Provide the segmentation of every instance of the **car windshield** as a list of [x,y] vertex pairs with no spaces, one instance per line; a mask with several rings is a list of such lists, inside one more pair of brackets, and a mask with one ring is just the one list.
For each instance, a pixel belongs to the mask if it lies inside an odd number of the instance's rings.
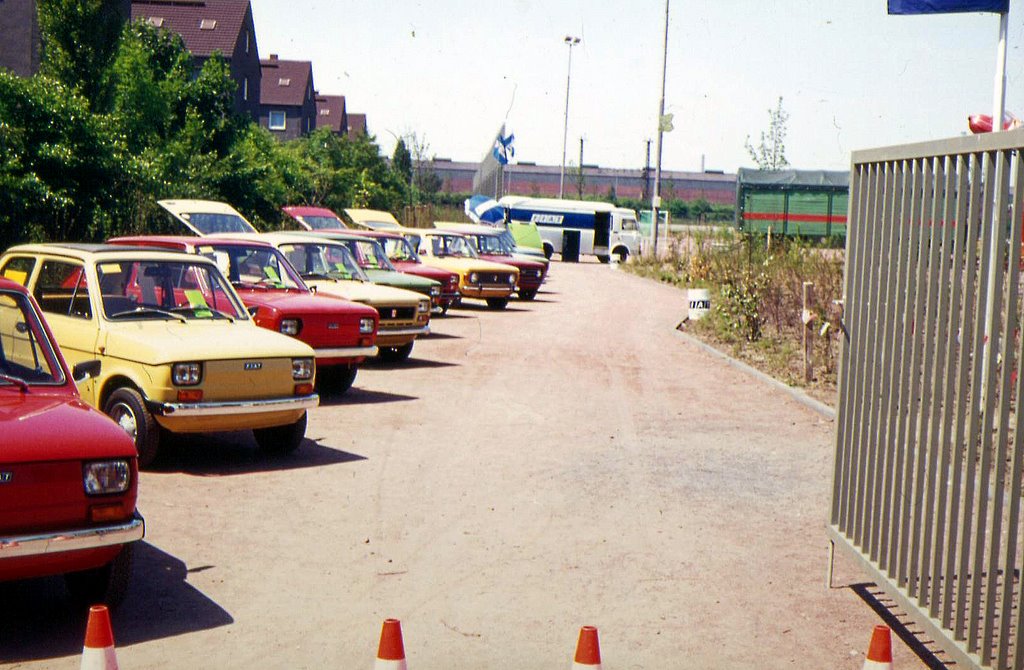
[[367,269],[376,269],[392,271],[397,271],[390,261],[382,246],[377,241],[370,239],[366,239],[355,242],[357,260],[361,267]]
[[212,259],[236,288],[292,290],[304,291],[308,290],[297,273],[278,250],[274,247],[235,245],[202,245],[197,248],[197,252]]
[[189,225],[197,230],[200,234],[205,235],[217,233],[256,233],[255,228],[239,215],[232,213],[185,212],[180,215]]
[[507,254],[511,254],[516,252],[517,246],[514,238],[511,233],[506,230],[506,231],[501,232],[498,238],[502,247]]
[[300,221],[308,226],[312,230],[339,230],[348,228],[342,220],[335,216],[321,215],[303,215],[298,217]]
[[61,384],[65,381],[63,372],[57,362],[54,348],[43,328],[39,316],[26,296],[20,292],[0,290],[0,387],[15,385],[24,389],[24,384]]
[[288,260],[304,279],[335,279],[369,281],[349,250],[342,243],[298,242],[290,242],[279,245]]
[[432,247],[433,255],[438,256],[446,256],[468,258],[476,258],[478,257],[472,246],[466,238],[460,236],[448,235],[431,235],[427,237]]
[[128,260],[99,263],[97,269],[104,312],[109,320],[174,319],[179,321],[221,319],[246,319],[247,315],[232,288],[217,269],[205,263],[157,260]]
[[360,223],[369,228],[379,230],[399,228],[399,224],[390,221],[370,220],[362,220]]
[[385,237],[378,240],[382,244],[386,254],[391,261],[404,262],[421,262],[415,251],[413,244],[404,237]]
[[498,235],[483,234],[475,236],[477,251],[482,254],[497,255],[504,255],[508,253],[505,249]]

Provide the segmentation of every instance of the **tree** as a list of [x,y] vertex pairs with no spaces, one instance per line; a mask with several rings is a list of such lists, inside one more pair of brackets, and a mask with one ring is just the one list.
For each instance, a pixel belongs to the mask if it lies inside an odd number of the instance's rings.
[[752,146],[748,135],[744,146],[760,170],[780,170],[788,167],[789,163],[785,156],[785,140],[789,115],[782,107],[783,99],[780,95],[775,109],[769,109],[769,128],[767,133],[761,132],[760,141],[757,147]]
[[412,163],[412,157],[403,138],[398,138],[392,157],[392,170],[402,179],[403,183],[412,183],[413,172]]

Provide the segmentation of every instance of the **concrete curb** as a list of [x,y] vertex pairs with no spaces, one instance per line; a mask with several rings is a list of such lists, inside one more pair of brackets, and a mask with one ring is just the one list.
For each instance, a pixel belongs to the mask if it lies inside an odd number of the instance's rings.
[[767,384],[787,393],[796,400],[830,420],[834,420],[836,416],[835,409],[811,397],[802,390],[788,385],[762,372],[751,366],[728,355],[695,337],[677,329],[672,329],[676,336],[685,341],[724,361],[729,365]]

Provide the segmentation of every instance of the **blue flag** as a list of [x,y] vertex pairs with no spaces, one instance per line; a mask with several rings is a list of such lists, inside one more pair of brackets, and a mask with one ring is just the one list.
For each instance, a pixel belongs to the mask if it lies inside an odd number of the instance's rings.
[[515,150],[513,144],[515,135],[511,132],[508,136],[504,136],[504,125],[496,138],[492,154],[501,165],[507,165],[514,156]]
[[976,12],[984,12],[1007,13],[1009,9],[1009,0],[888,0],[888,14],[897,14],[901,15],[914,14],[957,13]]

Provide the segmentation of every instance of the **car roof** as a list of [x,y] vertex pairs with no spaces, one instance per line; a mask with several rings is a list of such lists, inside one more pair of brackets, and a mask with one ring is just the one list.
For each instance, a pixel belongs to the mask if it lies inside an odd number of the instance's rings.
[[[150,240],[154,242],[179,244],[191,246],[227,245],[273,247],[270,243],[264,240],[256,238],[241,238],[213,236],[202,237],[183,235],[144,235],[140,236],[127,236],[111,238],[110,243],[121,240],[127,243],[135,241]],[[137,246],[149,249],[154,247],[140,242]],[[121,248],[125,248],[129,244],[117,244]]]
[[341,217],[337,215],[334,211],[327,208],[311,206],[286,206],[281,209],[287,213],[294,216],[331,216],[340,220]]
[[172,260],[177,260],[184,256],[204,262],[213,262],[205,258],[188,253],[182,250],[139,245],[72,243],[38,243],[19,245],[9,248],[6,253],[12,254],[23,253],[21,254],[44,253],[69,256],[84,260],[97,256],[104,257],[127,257],[164,258]]
[[493,226],[455,222],[438,221],[433,223],[436,229],[476,235],[482,234],[487,235],[500,235],[504,230]]

